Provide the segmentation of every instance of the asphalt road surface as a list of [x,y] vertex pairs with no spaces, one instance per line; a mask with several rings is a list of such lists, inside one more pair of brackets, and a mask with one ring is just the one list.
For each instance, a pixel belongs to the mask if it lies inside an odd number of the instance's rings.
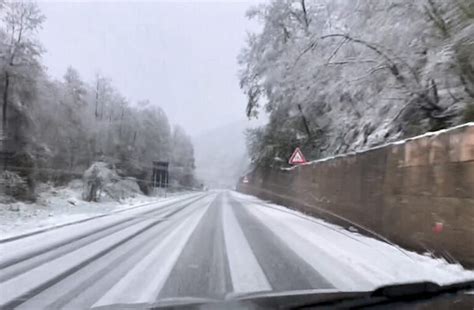
[[[390,249],[384,244],[384,260],[379,262],[365,258],[380,254],[375,246],[376,241],[367,240],[305,218],[238,193],[221,191],[190,194],[169,198],[27,235],[0,240],[0,309],[72,309],[99,308],[120,304],[151,304],[162,301],[208,299],[221,300],[256,292],[279,292],[317,290],[321,291],[373,289],[376,284],[359,272],[346,261],[357,263],[375,274],[373,278],[379,281],[394,281],[401,278],[401,271],[393,276],[383,270],[388,263],[398,268],[409,265],[408,274],[417,267],[397,249]],[[354,253],[362,253],[366,255],[358,261]],[[345,262],[340,258],[347,252]]]

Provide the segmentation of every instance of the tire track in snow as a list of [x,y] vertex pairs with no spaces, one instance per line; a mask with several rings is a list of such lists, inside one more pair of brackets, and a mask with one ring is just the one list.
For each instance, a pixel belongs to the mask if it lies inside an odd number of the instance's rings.
[[186,243],[207,210],[210,203],[206,203],[184,219],[175,225],[160,242],[156,244],[154,248],[134,266],[109,290],[94,305],[94,307],[104,306],[115,303],[126,304],[149,304],[153,303],[168,277],[173,267],[181,254]]
[[[349,290],[374,289],[373,283],[355,270],[350,265],[340,263],[337,258],[325,248],[326,242],[331,242],[329,240],[318,245],[306,240],[306,238],[299,235],[296,228],[281,220],[275,218],[267,213],[267,209],[263,209],[258,205],[250,204],[242,207],[254,217],[258,219],[262,226],[269,230],[280,238],[281,241],[317,272],[322,275],[325,279],[338,289],[343,290]],[[279,212],[277,209],[272,212]]]
[[231,278],[234,289],[232,293],[237,294],[264,291],[271,291],[271,287],[250,246],[237,220],[233,211],[233,207],[229,205],[228,194],[226,194],[222,205],[223,211],[223,217],[224,233],[227,256],[229,260]]
[[163,287],[158,296],[158,299],[164,298],[183,297],[223,298],[227,292],[232,291],[232,284],[230,278],[230,274],[226,252],[222,222],[222,209],[221,207],[222,195],[221,193],[211,204],[188,241]]
[[[155,201],[153,202],[149,202],[136,205],[132,207],[110,212],[108,213],[98,215],[75,221],[57,225],[50,227],[45,228],[36,230],[18,235],[13,236],[2,239],[0,239],[0,244],[7,243],[21,239],[22,239],[43,233],[58,229],[65,227],[79,224],[87,222],[101,218],[121,213],[140,208],[158,203]],[[169,203],[176,202],[174,201]]]
[[[114,222],[110,224],[106,224],[80,234],[67,238],[61,240],[44,247],[26,251],[19,255],[13,255],[9,258],[2,258],[0,261],[0,282],[7,280],[18,273],[16,272],[9,272],[4,269],[28,260],[35,259],[39,261],[39,263],[27,264],[19,269],[23,271],[30,269],[36,266],[52,257],[56,258],[67,253],[67,248],[72,251],[89,242],[99,239],[101,235],[109,230],[112,233],[120,229],[124,229],[146,220],[143,216],[157,216],[164,213],[177,207],[175,204],[167,204],[158,209],[154,209],[123,219]],[[181,203],[185,203],[185,205],[190,205],[204,197],[203,195],[190,201],[178,202]],[[40,256],[49,252],[54,252],[56,249],[56,253],[52,256],[48,255],[44,259],[40,259]],[[61,247],[66,247],[65,251],[60,250]],[[106,232],[102,237],[107,235]],[[93,237],[95,236],[100,236],[97,238]]]
[[322,276],[310,265],[298,255],[284,242],[280,239],[278,234],[273,231],[268,229],[260,220],[255,217],[237,200],[231,198],[230,202],[239,223],[244,228],[243,232],[249,242],[250,246],[274,291],[284,291],[333,288],[333,285]]
[[127,242],[164,221],[190,204],[185,205],[175,209],[164,217],[159,219],[153,220],[147,219],[134,226],[130,227],[108,236],[95,242],[93,250],[89,250],[90,247],[80,248],[63,256],[35,268],[24,274],[6,281],[0,284],[0,306],[8,309],[13,308],[21,304],[26,300],[31,298],[39,294],[43,291],[81,269]]
[[[106,294],[135,268],[143,264],[145,259],[158,247],[162,244],[169,234],[173,234],[177,227],[184,221],[189,222],[188,219],[197,215],[208,203],[208,198],[192,206],[185,208],[180,212],[166,221],[120,247],[116,251],[112,252],[71,276],[49,288],[36,297],[23,304],[19,309],[36,309],[37,307],[51,309],[85,309],[89,308]],[[122,293],[126,296],[134,289],[139,289],[147,285],[147,282],[143,280],[129,290]],[[158,262],[156,262],[158,267],[164,267]]]

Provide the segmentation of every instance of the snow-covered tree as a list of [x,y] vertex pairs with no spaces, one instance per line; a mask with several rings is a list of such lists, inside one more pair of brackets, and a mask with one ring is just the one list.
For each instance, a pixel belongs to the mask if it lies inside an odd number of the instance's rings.
[[[112,80],[98,73],[94,80],[89,82],[82,80],[78,71],[69,66],[61,80],[51,80],[41,63],[41,45],[36,39],[37,30],[41,27],[44,17],[35,1],[23,1],[0,1],[0,91],[2,103],[2,126],[0,151],[14,154],[14,163],[1,163],[2,170],[11,170],[23,178],[29,189],[33,188],[35,179],[64,183],[73,178],[81,177],[84,171],[95,161],[104,161],[113,166],[117,166],[121,175],[134,177],[140,179],[139,183],[142,190],[146,191],[153,161],[171,161],[173,156],[180,157],[173,162],[186,161],[185,174],[193,179],[194,162],[192,144],[182,129],[175,130],[173,138],[169,121],[164,111],[148,100],[144,100],[135,104],[129,102],[113,84]],[[8,144],[3,143],[4,133],[9,137]]]
[[258,19],[262,26],[260,32],[251,34],[239,57],[241,87],[248,99],[247,116],[255,118],[262,109],[269,114],[270,123],[266,127],[249,134],[252,157],[271,165],[276,158],[287,158],[295,145],[301,146],[311,158],[346,152],[379,144],[385,141],[457,124],[462,121],[472,84],[472,1],[444,1],[428,0],[413,2],[401,0],[374,0],[358,1],[346,0],[324,1],[275,0],[250,9],[247,16]]
[[31,93],[35,75],[40,68],[39,58],[42,51],[40,44],[36,39],[36,34],[44,19],[36,3],[29,1],[5,1],[0,8],[1,23],[2,27],[0,31],[0,61],[2,97],[2,128],[5,133],[8,129],[8,118],[9,108],[21,110]]
[[194,150],[193,145],[190,138],[180,126],[175,126],[172,133],[171,142],[171,176],[173,180],[176,180],[179,185],[186,186],[190,187],[194,185],[194,173],[195,165]]

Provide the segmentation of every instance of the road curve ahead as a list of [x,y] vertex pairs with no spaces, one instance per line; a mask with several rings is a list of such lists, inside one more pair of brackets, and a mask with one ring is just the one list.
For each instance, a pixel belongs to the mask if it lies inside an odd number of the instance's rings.
[[270,216],[265,206],[246,200],[244,196],[230,192],[208,192],[172,198],[137,208],[35,234],[12,240],[0,241],[0,307],[6,309],[81,309],[119,304],[153,303],[157,301],[185,298],[223,299],[252,292],[283,291],[318,289],[350,288],[352,280],[360,287],[365,283],[348,269],[338,268],[337,276],[330,269],[331,260],[323,251],[307,240],[294,238],[294,232],[285,229],[278,221],[278,210],[271,210],[276,216]]

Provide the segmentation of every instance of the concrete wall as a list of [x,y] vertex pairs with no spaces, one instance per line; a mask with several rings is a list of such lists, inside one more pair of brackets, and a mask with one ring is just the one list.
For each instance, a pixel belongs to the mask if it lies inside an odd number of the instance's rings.
[[[406,140],[363,152],[317,161],[310,164],[286,170],[255,169],[248,177],[249,184],[239,183],[239,190],[278,203],[318,216],[346,227],[350,225],[345,219],[358,223],[404,247],[422,252],[429,249],[446,256],[451,256],[468,267],[474,267],[474,122],[463,126]],[[441,232],[437,232],[435,226],[443,225]]]

